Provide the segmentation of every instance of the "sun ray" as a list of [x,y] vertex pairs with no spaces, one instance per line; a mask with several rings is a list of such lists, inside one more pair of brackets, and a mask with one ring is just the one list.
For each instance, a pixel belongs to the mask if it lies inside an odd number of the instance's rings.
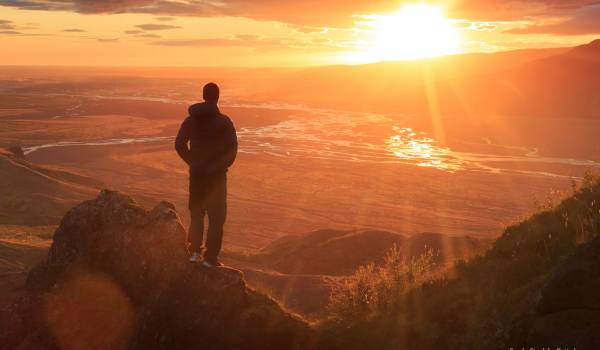
[[433,71],[429,65],[425,65],[423,70],[424,80],[424,84],[428,106],[431,119],[434,137],[437,141],[444,145],[446,141],[442,115],[441,113],[435,78]]

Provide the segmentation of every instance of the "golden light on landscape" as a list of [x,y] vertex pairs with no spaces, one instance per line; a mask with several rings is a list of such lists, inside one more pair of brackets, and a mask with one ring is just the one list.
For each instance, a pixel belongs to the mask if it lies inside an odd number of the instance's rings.
[[350,60],[356,63],[367,62],[402,60],[407,60],[436,57],[460,52],[460,36],[458,31],[451,20],[446,17],[441,7],[427,4],[411,4],[403,6],[398,12],[385,15],[377,15],[363,16],[365,21],[358,22],[367,33],[367,37],[359,52],[350,55]]

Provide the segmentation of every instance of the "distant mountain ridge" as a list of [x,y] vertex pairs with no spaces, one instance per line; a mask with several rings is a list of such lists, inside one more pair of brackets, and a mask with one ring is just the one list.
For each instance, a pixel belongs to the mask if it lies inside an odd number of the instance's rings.
[[[496,101],[490,102],[495,109],[507,115],[523,115],[542,118],[546,117],[563,118],[600,118],[600,79],[596,78],[600,75],[600,40],[596,40],[588,44],[579,46],[562,54],[533,61],[507,72],[501,76],[493,77],[494,81],[485,80],[489,83],[489,88],[497,97]],[[477,82],[475,81],[470,84],[471,91],[475,91]]]
[[[270,93],[311,104],[347,110],[361,110],[373,113],[388,113],[415,114],[423,120],[431,119],[431,113],[440,113],[443,118],[453,122],[462,121],[483,120],[492,116],[547,118],[600,118],[600,79],[595,78],[600,74],[600,40],[595,40],[590,43],[572,48],[524,50],[484,54],[467,54],[416,61],[386,62],[353,66],[336,66],[309,68],[287,76]],[[432,102],[437,106],[435,111],[431,111]]]
[[576,47],[569,51],[569,55],[576,55],[584,57],[588,57],[596,60],[600,59],[600,39],[597,39],[587,44]]

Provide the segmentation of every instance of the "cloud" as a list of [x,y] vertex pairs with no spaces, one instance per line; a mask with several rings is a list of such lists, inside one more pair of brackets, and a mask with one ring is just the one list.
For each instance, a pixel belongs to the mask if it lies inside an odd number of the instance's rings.
[[137,25],[135,26],[143,30],[149,31],[162,30],[166,30],[182,28],[180,26],[163,24],[140,24],[142,25]]
[[474,31],[494,31],[498,28],[498,24],[494,23],[484,22],[465,22],[463,23],[459,23],[458,26]]
[[136,35],[136,37],[151,38],[161,38],[161,36],[156,34],[148,33],[143,33],[145,34],[140,34]]
[[82,33],[86,32],[85,30],[76,28],[67,28],[69,29],[64,29],[63,32],[74,33]]
[[397,1],[381,0],[328,0],[325,6],[323,0],[223,0],[219,1],[209,0],[0,0],[0,5],[32,10],[53,10],[72,11],[82,13],[147,13],[163,17],[180,16],[205,17],[228,16],[245,17],[260,20],[270,20],[294,24],[324,26],[352,25],[354,21],[351,15],[358,14],[386,12],[396,10],[399,5]]
[[48,36],[48,34],[27,33],[22,31],[25,31],[38,28],[36,24],[31,23],[27,23],[23,25],[16,25],[13,21],[9,20],[0,19],[0,35],[11,35],[34,36]]
[[178,18],[173,17],[169,17],[163,16],[165,17],[155,17],[155,20],[161,21],[165,22],[163,21],[173,21],[177,19]]
[[227,38],[214,38],[192,39],[185,39],[163,40],[152,42],[153,45],[168,46],[180,46],[203,47],[261,47],[268,47],[285,46],[282,39],[267,38],[263,38],[259,36],[249,35],[239,35]]
[[0,20],[0,30],[11,30],[15,29],[15,27],[13,23],[13,21],[7,20]]
[[128,34],[134,35],[144,33],[144,31],[140,30],[126,30],[125,33]]
[[516,28],[504,32],[515,34],[542,34],[565,35],[575,35],[598,34],[600,33],[600,5],[595,5],[582,8],[574,12],[570,18],[561,21],[557,23],[537,25],[533,25],[522,28]]
[[111,43],[118,42],[121,40],[118,38],[96,38],[96,41],[102,43]]
[[288,25],[288,27],[298,32],[306,34],[318,33],[326,31],[327,29],[323,27],[319,27],[302,25]]
[[12,30],[0,30],[0,34],[3,35],[23,35],[24,33]]
[[25,33],[20,31],[14,30],[0,30],[0,35],[21,36],[33,37],[40,36],[51,36],[54,34],[45,34],[29,33]]
[[312,52],[316,49],[323,51],[328,50],[334,51],[344,47],[348,47],[347,43],[341,43],[333,41],[330,39],[320,39],[316,38],[312,39],[294,38],[270,38],[257,35],[240,34],[223,38],[180,39],[158,40],[150,43],[154,45],[173,47],[194,47],[207,48],[230,47],[243,47],[252,49],[261,52],[283,50],[288,51],[293,50],[297,51]]
[[1,0],[0,5],[14,7],[29,10],[45,10],[72,11],[82,13],[117,13],[128,12],[128,9],[142,7],[153,3],[157,0]]
[[592,5],[599,4],[600,0],[458,0],[449,10],[449,14],[454,17],[459,17],[482,21],[507,20],[518,20],[537,17],[550,17],[563,16],[579,9]]
[[[361,14],[385,13],[397,10],[402,3],[412,2],[412,0],[329,0],[325,2],[321,0],[200,0],[0,0],[1,5],[33,10],[64,10],[85,13],[147,13],[166,18],[177,16],[212,17],[219,16],[234,16],[251,18],[259,20],[270,20],[299,25],[301,30],[311,30],[310,27],[347,27],[353,25],[355,19],[352,15]],[[422,0],[429,3],[444,5],[452,18],[463,18],[476,21],[512,20],[536,17],[547,17],[567,14],[590,5],[599,4],[600,0]]]

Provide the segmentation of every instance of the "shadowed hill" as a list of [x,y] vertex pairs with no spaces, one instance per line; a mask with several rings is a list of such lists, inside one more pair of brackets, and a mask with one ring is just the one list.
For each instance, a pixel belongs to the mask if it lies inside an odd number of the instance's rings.
[[484,252],[491,243],[491,239],[477,238],[465,236],[450,236],[432,233],[423,233],[408,237],[390,232],[362,230],[349,231],[337,230],[318,230],[307,234],[281,237],[264,248],[256,254],[248,255],[232,252],[225,252],[226,262],[243,270],[250,284],[274,297],[289,309],[309,318],[321,318],[326,316],[330,296],[333,290],[362,265],[373,263],[377,266],[381,264],[389,250],[397,246],[401,255],[406,259],[415,258],[428,251],[432,251],[435,257],[435,264],[443,269],[459,259],[468,259]]
[[[356,282],[338,294],[332,307],[334,314],[331,321],[323,325],[323,348],[335,349],[397,348],[442,349],[489,349],[559,347],[568,347],[580,349],[597,349],[600,345],[600,311],[597,289],[600,282],[600,242],[598,236],[600,229],[600,181],[588,179],[581,189],[552,209],[541,212],[522,222],[508,228],[485,255],[457,265],[455,275],[441,278],[424,275],[411,275],[411,281],[426,281],[409,288],[396,288],[397,283],[389,281],[390,271],[386,270],[377,273],[356,275]],[[403,279],[395,277],[395,282]]]
[[[500,75],[491,75],[466,81],[453,87],[464,89],[464,96],[470,96],[469,100],[480,101],[472,106],[485,115],[486,109],[496,114],[562,118],[600,118],[600,82],[597,78],[600,74],[600,40],[596,40],[588,44],[576,47],[562,54],[529,62],[518,67],[504,72]],[[485,92],[480,86],[486,86]]]
[[31,237],[25,240],[21,238],[4,238],[0,236],[0,310],[16,300],[22,292],[26,277],[31,268],[41,261],[47,253],[49,244],[47,240]]
[[58,223],[67,210],[76,203],[91,197],[103,186],[101,182],[87,177],[58,169],[32,164],[22,157],[17,151],[13,152],[0,148],[0,194],[0,224],[31,225],[45,225]]
[[286,313],[271,299],[248,288],[240,272],[229,268],[207,269],[187,262],[185,243],[185,232],[171,204],[163,202],[149,212],[135,204],[132,199],[115,192],[103,191],[96,199],[79,204],[66,214],[56,232],[47,258],[30,272],[27,282],[27,292],[12,306],[0,314],[0,349],[51,349],[180,349],[199,348],[222,349],[289,349],[304,348],[309,340],[310,330],[304,322]]
[[436,257],[436,262],[445,264],[460,259],[467,259],[484,251],[492,241],[488,239],[478,239],[466,236],[451,236],[433,233],[423,233],[408,237],[390,232],[362,230],[351,231],[333,230],[320,230],[304,235],[297,235],[281,237],[264,248],[257,255],[243,256],[237,256],[238,259],[273,269],[282,273],[324,275],[342,276],[352,274],[359,266],[371,263],[380,264],[388,251],[396,245],[403,256],[409,259],[418,256],[431,249]]

